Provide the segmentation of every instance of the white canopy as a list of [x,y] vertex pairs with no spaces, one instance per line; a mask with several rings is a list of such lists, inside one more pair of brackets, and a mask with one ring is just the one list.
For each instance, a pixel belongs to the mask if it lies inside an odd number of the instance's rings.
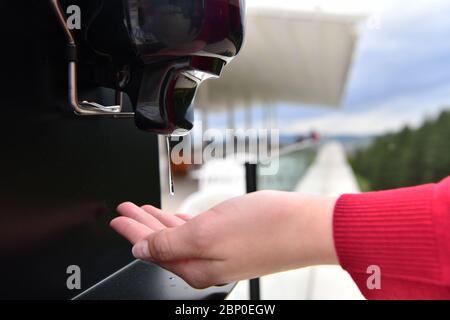
[[305,12],[282,9],[272,10],[250,7],[247,14],[247,30],[245,43],[240,55],[226,67],[221,78],[207,81],[199,89],[195,104],[199,109],[218,110],[234,107],[245,107],[254,105],[280,103],[317,105],[338,107],[343,97],[357,37],[356,26],[361,18],[356,16],[328,14],[318,11]]

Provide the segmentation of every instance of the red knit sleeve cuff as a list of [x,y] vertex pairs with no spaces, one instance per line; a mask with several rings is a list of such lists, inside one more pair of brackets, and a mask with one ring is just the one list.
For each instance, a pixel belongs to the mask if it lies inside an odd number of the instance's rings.
[[340,264],[353,278],[362,292],[367,293],[367,280],[373,270],[373,266],[379,267],[383,291],[391,289],[386,287],[387,279],[436,285],[442,285],[443,276],[440,265],[439,244],[436,234],[433,210],[433,197],[436,185],[431,184],[422,186],[393,190],[341,196],[337,201],[334,212],[333,224],[335,245]]

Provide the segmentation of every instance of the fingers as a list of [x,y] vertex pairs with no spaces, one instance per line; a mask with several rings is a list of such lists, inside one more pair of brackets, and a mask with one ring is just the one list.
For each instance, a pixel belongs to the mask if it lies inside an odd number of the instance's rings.
[[136,258],[160,263],[163,262],[171,262],[200,257],[199,256],[201,252],[193,244],[192,234],[186,226],[186,224],[173,228],[167,228],[151,234],[144,240],[136,244],[133,248],[133,254]]
[[155,231],[161,230],[166,228],[166,226],[156,218],[152,215],[147,213],[146,211],[134,204],[130,202],[126,202],[118,205],[117,211],[122,215],[130,218],[146,226]]
[[117,217],[110,222],[110,226],[117,232],[133,244],[134,244],[149,236],[154,231],[146,226],[130,218],[126,217]]
[[122,216],[114,219],[110,222],[111,227],[133,244],[133,255],[138,259],[146,260],[154,262],[166,269],[178,275],[184,279],[195,288],[205,288],[214,284],[219,280],[211,276],[212,270],[218,267],[211,264],[219,262],[208,259],[203,259],[203,249],[200,247],[192,230],[186,223],[191,217],[185,214],[180,214],[174,215],[165,213],[161,210],[152,206],[147,205],[142,207],[137,206],[132,203],[128,202],[120,205],[117,209]]
[[167,227],[175,227],[183,224],[187,221],[178,217],[178,216],[163,212],[163,211],[157,208],[150,205],[146,205],[141,208],[142,209],[157,219],[164,225]]
[[139,259],[148,260],[160,263],[163,262],[176,261],[198,257],[200,251],[195,248],[192,232],[185,225],[186,220],[191,218],[187,215],[183,215],[177,216],[165,213],[161,210],[149,205],[143,206],[142,208],[130,202],[124,202],[117,209],[123,216],[115,219],[111,222],[111,226],[120,234],[134,244],[133,251],[133,255]]
[[181,214],[175,214],[175,216],[186,222],[190,220],[191,219],[193,218],[189,215],[187,214],[183,214],[179,213]]

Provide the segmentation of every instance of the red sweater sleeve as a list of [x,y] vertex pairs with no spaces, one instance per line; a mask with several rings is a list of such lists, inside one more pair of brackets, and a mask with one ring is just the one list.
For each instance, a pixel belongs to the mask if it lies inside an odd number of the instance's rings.
[[[335,205],[333,224],[335,245],[340,264],[352,277],[365,297],[369,299],[450,299],[450,177],[439,183],[393,190],[341,196]],[[374,288],[367,283],[372,274],[371,266],[379,267],[381,288]]]

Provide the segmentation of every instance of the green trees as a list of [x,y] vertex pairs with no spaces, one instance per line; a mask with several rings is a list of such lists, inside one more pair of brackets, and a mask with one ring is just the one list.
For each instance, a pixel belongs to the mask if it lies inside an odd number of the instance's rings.
[[437,182],[450,174],[450,111],[443,111],[437,119],[427,121],[419,128],[414,130],[406,127],[396,134],[388,134],[377,138],[372,145],[366,149],[358,151],[350,160],[356,174],[368,182],[372,190],[377,190],[409,186],[432,182]]

